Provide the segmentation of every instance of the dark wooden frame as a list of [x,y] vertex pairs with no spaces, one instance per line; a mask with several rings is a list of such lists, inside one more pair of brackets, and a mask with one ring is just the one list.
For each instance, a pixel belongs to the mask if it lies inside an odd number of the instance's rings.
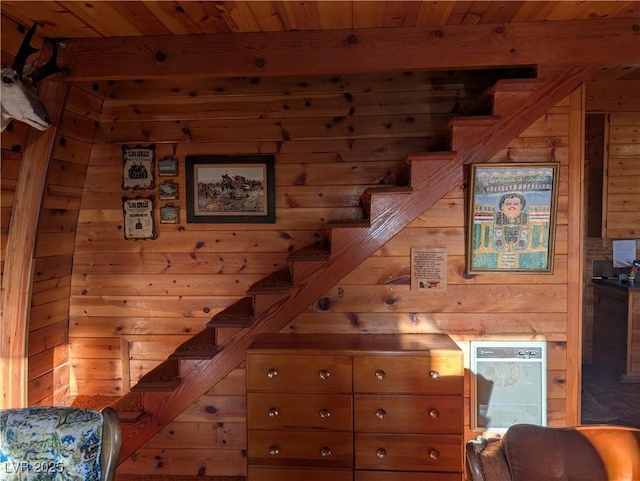
[[[275,157],[270,155],[222,156],[212,155],[186,156],[186,161],[187,223],[275,223],[275,175],[274,171]],[[261,210],[242,210],[243,204],[252,199],[260,199]],[[225,175],[227,180],[206,182],[206,188],[197,187],[205,180],[225,179]],[[213,206],[209,211],[202,208],[206,201]],[[262,193],[253,195],[260,184]],[[248,182],[238,182],[236,176],[246,179]],[[214,204],[221,205],[220,209],[216,209]],[[251,174],[251,178],[245,177]],[[235,185],[224,185],[231,183]]]
[[[484,163],[471,165],[467,222],[467,247],[466,274],[479,274],[484,272],[552,274],[553,270],[558,191],[559,163]],[[503,204],[509,206],[510,201],[517,203],[512,209],[521,209],[515,218],[508,208],[502,211]]]

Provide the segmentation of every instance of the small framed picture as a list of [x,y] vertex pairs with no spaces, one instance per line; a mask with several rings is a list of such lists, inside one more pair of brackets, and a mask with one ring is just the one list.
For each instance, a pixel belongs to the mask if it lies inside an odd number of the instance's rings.
[[159,199],[162,200],[177,200],[179,197],[179,187],[177,183],[172,181],[166,181],[161,184],[160,183],[158,187]]
[[151,189],[155,188],[154,167],[154,162],[155,146],[152,145],[146,148],[140,147],[131,148],[126,145],[122,146],[123,154],[123,180],[122,189],[140,190]]
[[125,239],[156,239],[153,210],[153,197],[147,198],[123,199],[124,223],[124,227]]
[[168,204],[160,209],[160,223],[165,224],[179,224],[180,222],[179,207],[175,206],[172,204]]
[[158,161],[158,175],[162,177],[168,177],[177,176],[178,170],[178,160],[171,156],[166,156]]

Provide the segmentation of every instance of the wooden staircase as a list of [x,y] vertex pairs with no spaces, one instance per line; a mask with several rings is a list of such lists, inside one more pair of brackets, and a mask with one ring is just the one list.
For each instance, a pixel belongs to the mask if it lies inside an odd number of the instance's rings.
[[[279,331],[412,221],[465,179],[464,164],[485,162],[592,75],[595,71],[590,66],[549,70],[545,79],[519,79],[498,81],[487,93],[481,104],[490,106],[490,111],[480,111],[471,116],[456,117],[433,138],[429,152],[408,155],[398,176],[402,185],[370,188],[362,196],[362,219],[328,222],[328,242],[294,251],[288,257],[289,269],[275,272],[250,287],[245,297],[213,317],[205,329],[183,344],[165,361],[144,376],[131,391],[112,405],[120,415],[123,433],[120,462],[124,461],[163,427],[245,360],[246,350],[259,333]],[[222,327],[225,333],[224,340],[218,334]]]

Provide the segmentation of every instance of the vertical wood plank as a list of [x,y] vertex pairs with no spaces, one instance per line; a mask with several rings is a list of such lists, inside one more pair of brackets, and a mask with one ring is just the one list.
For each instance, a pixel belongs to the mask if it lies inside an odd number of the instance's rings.
[[582,305],[583,293],[582,284],[584,241],[585,237],[585,223],[583,213],[585,209],[585,198],[584,185],[585,171],[584,160],[585,110],[585,85],[583,84],[570,95],[569,136],[570,140],[569,157],[569,198],[573,200],[568,205],[568,222],[570,235],[568,235],[567,298],[567,384],[566,419],[567,425],[579,424],[581,419],[581,383],[582,361]]
[[0,316],[3,320],[0,325],[1,341],[0,347],[5,368],[0,376],[1,389],[0,408],[23,407],[27,401],[27,340],[30,296],[24,295],[31,290],[33,260],[36,232],[44,186],[49,162],[58,125],[61,120],[70,84],[58,82],[45,82],[40,88],[39,97],[47,107],[54,121],[52,126],[44,132],[34,130],[30,131],[22,159],[21,169],[18,177],[14,204],[7,243],[4,275],[2,281]]

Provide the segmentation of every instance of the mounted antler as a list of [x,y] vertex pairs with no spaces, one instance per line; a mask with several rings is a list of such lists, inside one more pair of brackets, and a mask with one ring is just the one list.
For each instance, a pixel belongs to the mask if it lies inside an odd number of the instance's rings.
[[46,130],[51,124],[51,119],[45,107],[36,95],[36,84],[45,78],[62,70],[57,64],[57,42],[49,39],[52,43],[52,53],[49,61],[25,77],[23,73],[26,62],[29,56],[40,51],[30,45],[37,25],[34,23],[27,33],[23,41],[11,67],[2,69],[2,93],[1,102],[2,106],[1,119],[1,130],[4,131],[11,119],[23,122],[39,130]]

